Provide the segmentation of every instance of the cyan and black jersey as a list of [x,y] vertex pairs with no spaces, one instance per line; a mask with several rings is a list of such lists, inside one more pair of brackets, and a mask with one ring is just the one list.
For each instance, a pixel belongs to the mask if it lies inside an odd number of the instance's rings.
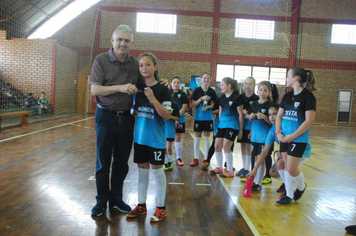
[[[188,101],[186,93],[180,90],[176,91],[178,92],[173,92],[172,101],[174,103],[178,106],[179,111],[181,110],[183,105],[186,104],[188,105]],[[179,123],[184,123],[186,122],[185,117],[184,115],[180,117]]]
[[220,120],[218,128],[223,129],[230,128],[235,130],[239,130],[239,115],[237,110],[237,106],[238,107],[243,105],[243,101],[241,96],[237,95],[236,93],[232,93],[228,98],[224,93],[220,98],[220,103],[221,111]]
[[[265,142],[265,145],[269,145],[272,146],[275,140],[279,145],[280,143],[276,135],[276,129],[274,124],[269,131]],[[308,159],[311,155],[311,148],[312,148],[309,142],[308,142],[305,150],[303,154],[303,156],[307,157]]]
[[[252,122],[252,127],[251,142],[258,143],[265,143],[265,140],[269,131],[271,127],[271,125],[267,123],[264,119],[259,119],[255,118]],[[265,101],[267,102],[261,104],[257,101],[254,101],[251,105],[249,109],[248,114],[255,113],[253,114],[261,113],[267,116],[268,118],[268,111],[271,105],[270,101]]]
[[[306,111],[312,110],[316,110],[316,99],[314,95],[308,90],[305,87],[300,94],[294,95],[293,90],[285,94],[279,106],[285,110],[284,114],[282,118],[282,129],[283,135],[288,135],[294,133],[305,120],[306,118]],[[309,141],[309,128],[305,133],[293,140],[293,142],[306,143]]]
[[[259,100],[259,97],[255,94],[251,95],[250,97],[246,97],[245,93],[243,94],[239,95],[243,97],[244,104],[243,102],[243,110],[244,110],[248,111],[250,107],[251,104],[255,101]],[[252,122],[248,119],[244,119],[244,123],[243,128],[245,130],[251,130]]]
[[[144,94],[143,92],[138,92],[136,96],[137,117],[134,138],[134,143],[151,147],[159,149],[166,149],[166,137],[165,120],[158,114],[153,105]],[[165,86],[158,83],[150,87],[153,92],[155,97],[166,109],[171,110],[171,94],[169,89]]]
[[[166,126],[166,138],[175,138],[175,120],[169,119],[170,120],[165,120]],[[173,102],[172,101],[171,115],[173,116],[180,117],[178,106]]]
[[[204,90],[200,87],[199,87],[195,89],[192,95],[192,100],[198,101],[202,96],[208,95],[210,97],[210,101],[209,99],[207,106],[209,106],[213,103],[211,102],[215,102],[217,98],[215,91],[211,88],[209,87],[207,91],[202,91]],[[202,111],[203,102],[201,102],[195,109],[195,113],[194,120],[197,121],[211,121],[213,120],[212,109],[210,108],[205,111]]]

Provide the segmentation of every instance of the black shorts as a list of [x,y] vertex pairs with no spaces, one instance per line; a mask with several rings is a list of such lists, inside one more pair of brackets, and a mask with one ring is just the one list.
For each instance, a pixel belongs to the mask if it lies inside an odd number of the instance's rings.
[[213,122],[212,120],[210,121],[194,121],[194,131],[197,132],[203,132],[201,131],[212,132],[213,130]]
[[238,143],[249,143],[250,145],[251,141],[248,137],[248,136],[250,132],[250,130],[243,130],[243,135],[241,140],[237,140]]
[[174,138],[166,138],[166,141],[171,142],[172,142],[176,139]]
[[176,133],[185,133],[185,123],[178,123],[176,126]]
[[237,136],[239,131],[234,129],[228,128],[222,129],[218,128],[216,135],[216,138],[223,138],[227,139],[231,141],[234,141],[236,137]]
[[251,156],[254,157],[258,156],[262,151],[264,147],[264,143],[254,143],[253,141],[252,146],[252,151]]
[[303,158],[302,157],[307,145],[307,143],[298,143],[294,142],[288,143],[282,143],[281,141],[280,146],[280,152],[288,152],[286,153],[290,156],[301,158]]
[[162,165],[164,164],[165,156],[165,149],[159,149],[150,147],[145,145],[141,145],[136,143],[134,143],[134,163],[144,163],[149,162],[150,164],[157,165]]

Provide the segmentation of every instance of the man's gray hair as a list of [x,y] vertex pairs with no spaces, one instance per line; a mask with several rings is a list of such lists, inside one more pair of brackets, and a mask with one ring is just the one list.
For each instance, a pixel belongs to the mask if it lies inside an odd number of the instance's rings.
[[127,25],[122,25],[124,24],[120,25],[114,30],[113,35],[112,37],[115,38],[115,34],[117,30],[121,30],[121,31],[130,33],[131,35],[131,41],[133,41],[133,34],[132,29]]

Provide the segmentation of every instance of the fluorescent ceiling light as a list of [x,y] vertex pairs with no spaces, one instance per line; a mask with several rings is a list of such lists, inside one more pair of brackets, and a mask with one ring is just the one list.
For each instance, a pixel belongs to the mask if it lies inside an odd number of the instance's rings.
[[83,12],[89,8],[93,5],[100,1],[101,0],[77,0],[70,4],[62,10],[57,14],[52,17],[43,24],[34,32],[27,38],[30,39],[45,39],[51,36],[55,33],[65,25],[76,17]]

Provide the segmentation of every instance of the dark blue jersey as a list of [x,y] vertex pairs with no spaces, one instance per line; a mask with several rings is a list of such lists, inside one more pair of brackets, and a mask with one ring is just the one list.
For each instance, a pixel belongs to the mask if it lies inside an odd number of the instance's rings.
[[[251,95],[250,97],[246,97],[245,93],[243,94],[239,95],[243,97],[244,104],[243,102],[243,110],[244,110],[248,111],[250,107],[251,104],[255,101],[259,100],[259,97],[255,94]],[[243,129],[246,130],[250,130],[252,125],[252,122],[248,119],[244,119],[244,124]]]
[[[134,138],[134,142],[143,145],[159,149],[166,149],[166,139],[165,120],[158,114],[153,105],[144,94],[143,92],[139,92],[136,96],[136,104],[138,112],[137,115],[135,131]],[[168,88],[158,83],[151,87],[155,97],[163,106],[170,110],[171,108],[171,94]]]
[[[215,102],[217,98],[215,91],[211,88],[209,87],[207,91],[202,91],[204,90],[200,87],[195,89],[192,96],[192,100],[198,101],[202,96],[208,95],[210,98],[207,105],[209,105],[208,106],[212,104],[212,102]],[[210,108],[204,111],[202,111],[203,102],[201,102],[195,109],[195,113],[194,120],[197,121],[211,121],[213,120],[212,109]]]
[[[314,95],[308,90],[304,88],[301,93],[295,95],[293,90],[285,94],[279,106],[285,110],[284,114],[282,118],[282,131],[284,135],[288,135],[294,133],[305,120],[306,118],[306,111],[312,110],[316,110],[316,99]],[[293,142],[307,143],[309,140],[309,128],[305,133],[293,140]]]
[[[171,119],[165,121],[166,125],[166,138],[175,138],[175,120]],[[173,116],[180,117],[178,106],[176,104],[172,102],[171,115]]]
[[237,106],[238,107],[243,105],[243,101],[241,96],[237,95],[236,93],[232,93],[228,98],[224,93],[220,98],[220,105],[221,109],[220,122],[218,128],[222,129],[229,128],[237,130],[239,130],[239,115],[237,110]]
[[[174,103],[178,106],[179,111],[181,110],[183,105],[186,104],[188,105],[188,101],[186,93],[180,90],[176,91],[178,92],[173,92],[172,101]],[[185,117],[183,114],[180,118],[179,123],[184,123],[186,122]]]
[[[257,116],[252,122],[252,127],[251,142],[258,143],[265,143],[266,138],[269,131],[271,127],[271,125],[267,123],[264,119],[257,119]],[[268,118],[268,111],[271,105],[272,104],[268,101],[264,103],[260,104],[258,101],[254,101],[251,105],[249,109],[248,114],[255,113],[253,114],[261,113],[267,116]]]

